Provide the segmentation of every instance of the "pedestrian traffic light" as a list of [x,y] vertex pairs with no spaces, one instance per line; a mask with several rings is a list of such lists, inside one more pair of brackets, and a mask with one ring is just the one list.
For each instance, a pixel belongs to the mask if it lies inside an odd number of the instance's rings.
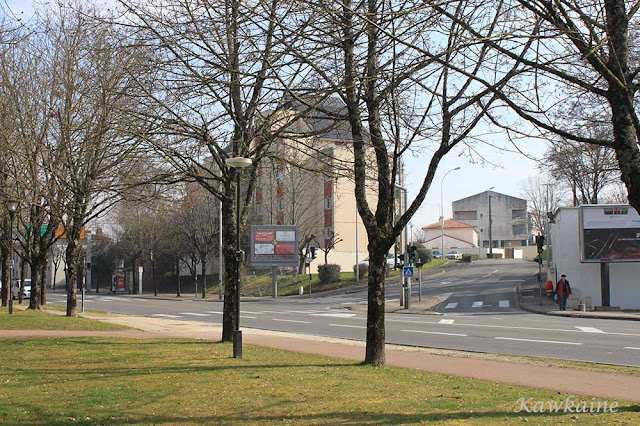
[[545,239],[545,237],[541,235],[539,235],[535,237],[536,244],[538,248],[538,252],[541,253],[544,245]]
[[420,269],[423,265],[423,263],[420,257],[419,256],[415,264],[418,269]]
[[312,246],[310,246],[309,249],[311,254],[311,258],[314,259],[316,258],[316,247]]

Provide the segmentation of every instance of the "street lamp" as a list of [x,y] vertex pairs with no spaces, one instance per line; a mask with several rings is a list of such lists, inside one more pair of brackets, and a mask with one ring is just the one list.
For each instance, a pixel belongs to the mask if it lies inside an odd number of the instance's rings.
[[443,185],[445,177],[451,172],[455,171],[460,169],[462,167],[457,167],[455,168],[450,170],[445,173],[441,181],[441,201],[440,205],[441,213],[440,219],[441,231],[441,257],[444,258],[444,218],[443,195]]
[[252,159],[243,157],[235,157],[226,159],[226,165],[236,169],[236,189],[237,191],[236,204],[236,287],[235,291],[236,301],[235,329],[233,336],[233,358],[242,358],[242,333],[239,327],[240,313],[240,265],[242,252],[240,249],[240,200],[241,196],[240,185],[240,175],[241,169],[252,165]]
[[[492,214],[491,203],[492,195],[488,195],[489,205],[489,253],[492,257],[493,253],[492,248]],[[492,190],[495,187],[489,187],[485,192]]]
[[8,292],[9,300],[8,304],[9,314],[12,315],[13,313],[13,297],[12,293],[13,277],[13,224],[15,213],[18,207],[18,201],[14,200],[9,200],[7,203],[7,209],[9,213],[10,219],[10,236],[9,234],[10,242],[10,270],[8,288]]

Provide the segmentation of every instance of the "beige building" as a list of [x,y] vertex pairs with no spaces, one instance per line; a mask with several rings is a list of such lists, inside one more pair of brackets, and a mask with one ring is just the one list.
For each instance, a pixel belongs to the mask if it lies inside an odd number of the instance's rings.
[[427,248],[440,250],[441,252],[445,252],[450,249],[473,248],[478,247],[478,230],[473,226],[454,219],[446,219],[444,222],[444,233],[440,223],[433,223],[422,228],[425,236],[425,242],[424,244]]
[[[254,224],[299,225],[299,251],[304,251],[307,246],[318,247],[316,260],[312,264],[312,271],[317,271],[317,266],[325,263],[325,251],[329,248],[326,258],[327,263],[340,265],[342,271],[352,271],[355,264],[360,263],[368,257],[366,231],[357,211],[354,192],[355,184],[352,178],[353,162],[350,127],[346,121],[327,117],[326,113],[304,111],[303,107],[293,105],[288,114],[284,113],[282,123],[289,123],[286,131],[287,137],[282,138],[272,145],[271,154],[260,163],[257,173]],[[343,113],[346,107],[339,99],[331,98],[324,101],[322,110]],[[377,185],[373,170],[368,180],[371,184],[367,191],[369,206],[375,206],[377,199],[376,193]]]

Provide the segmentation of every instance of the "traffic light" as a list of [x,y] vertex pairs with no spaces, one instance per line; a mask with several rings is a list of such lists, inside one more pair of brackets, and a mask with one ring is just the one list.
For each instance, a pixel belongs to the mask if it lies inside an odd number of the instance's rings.
[[311,255],[312,259],[315,259],[316,257],[316,247],[312,246],[309,247],[309,248]]
[[415,264],[418,269],[419,269],[423,266],[423,262],[422,262],[421,258],[418,257],[418,258]]
[[413,264],[415,261],[416,256],[417,252],[417,247],[414,245],[408,247],[409,261],[410,264]]
[[545,237],[541,235],[539,235],[535,237],[537,248],[537,252],[541,254],[543,252],[543,248],[545,240]]

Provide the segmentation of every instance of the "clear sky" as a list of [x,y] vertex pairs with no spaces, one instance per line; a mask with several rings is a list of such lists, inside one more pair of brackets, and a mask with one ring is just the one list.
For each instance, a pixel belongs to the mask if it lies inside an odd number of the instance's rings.
[[[520,187],[527,178],[539,174],[538,163],[517,152],[499,135],[488,136],[492,143],[508,149],[500,150],[487,144],[475,144],[474,149],[480,154],[469,157],[467,154],[469,150],[462,147],[457,147],[444,157],[440,163],[431,187],[422,206],[411,221],[416,233],[424,226],[437,222],[440,214],[441,184],[443,189],[442,194],[445,218],[451,218],[451,202],[482,192],[492,187],[493,191],[517,197],[523,197]],[[417,156],[406,160],[407,183],[409,203],[413,200],[423,181],[431,156],[427,153],[423,156]],[[526,143],[521,143],[517,146],[532,157],[540,158],[546,149],[546,143],[538,140],[531,140]],[[457,167],[461,169],[449,173],[442,184],[442,178],[446,172]],[[487,160],[484,164],[479,155],[481,155]]]

